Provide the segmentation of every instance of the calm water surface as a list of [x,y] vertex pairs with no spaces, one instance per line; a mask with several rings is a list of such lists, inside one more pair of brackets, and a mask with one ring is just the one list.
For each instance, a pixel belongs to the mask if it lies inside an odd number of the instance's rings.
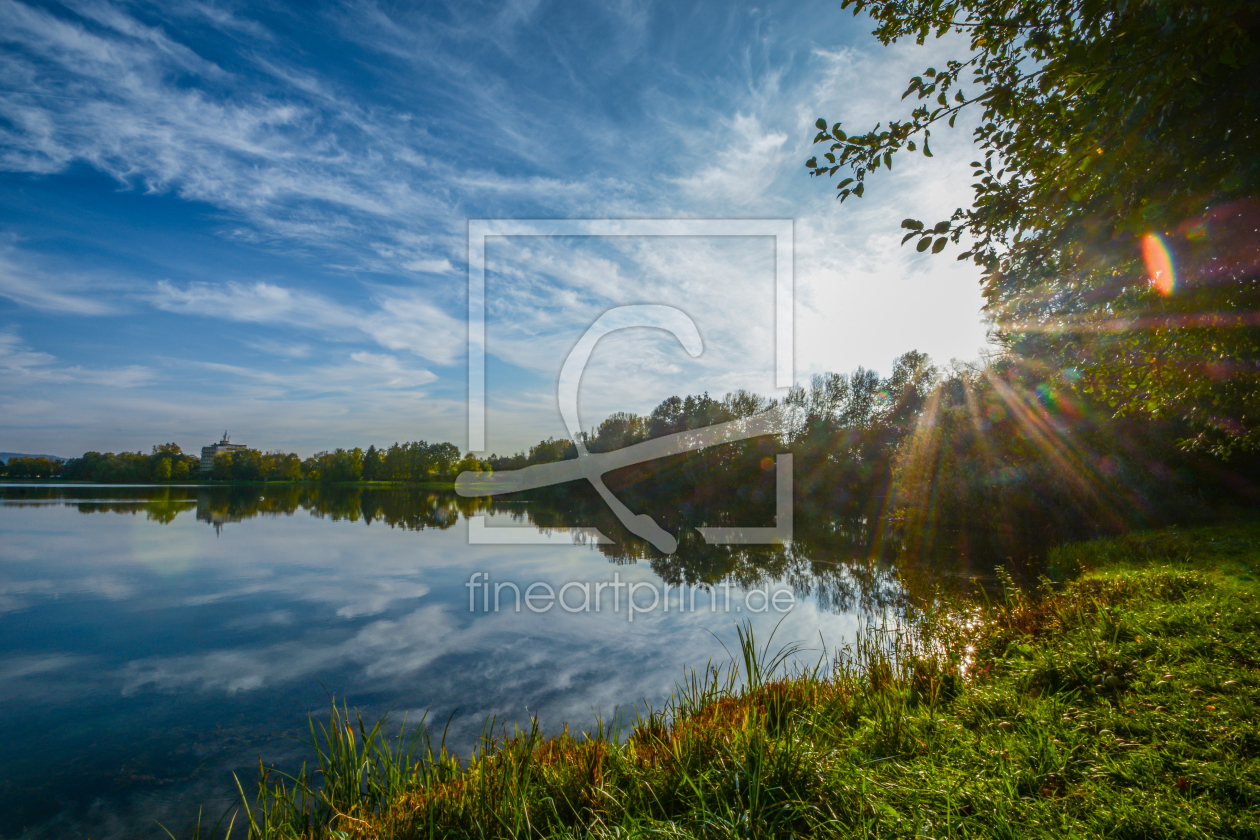
[[[795,598],[775,641],[802,641],[815,650],[849,641],[860,623],[894,605],[901,587],[893,573],[844,561],[854,554],[839,537],[800,541],[789,548],[715,549],[686,541],[672,558],[623,540],[613,547],[579,544],[561,525],[594,525],[557,502],[488,502],[423,491],[0,485],[0,743],[0,837],[157,837],[159,819],[179,835],[201,805],[216,818],[231,801],[234,770],[251,790],[260,753],[269,764],[300,762],[308,714],[325,715],[330,693],[371,715],[454,717],[449,740],[466,751],[489,715],[510,727],[536,714],[546,731],[566,721],[584,725],[645,700],[658,704],[687,667],[725,660],[737,620],[750,619],[763,636],[785,615],[746,597],[753,588],[793,591]],[[521,587],[540,581],[558,589],[568,582],[719,583],[718,610],[707,609],[708,593],[702,589],[695,611],[678,609],[678,588],[670,590],[669,607],[633,616],[603,600],[600,612],[514,611],[510,590],[503,591],[500,611],[469,610],[469,578],[475,571]],[[468,515],[548,536],[546,545],[469,546]],[[614,524],[600,523],[603,532],[620,540]]]

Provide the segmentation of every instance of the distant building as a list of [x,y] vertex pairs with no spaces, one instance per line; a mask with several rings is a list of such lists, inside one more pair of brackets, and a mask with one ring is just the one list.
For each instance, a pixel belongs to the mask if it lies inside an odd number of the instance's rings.
[[244,450],[248,449],[247,445],[230,443],[226,430],[221,441],[210,446],[202,447],[201,452],[200,470],[205,473],[212,472],[214,459],[218,454]]

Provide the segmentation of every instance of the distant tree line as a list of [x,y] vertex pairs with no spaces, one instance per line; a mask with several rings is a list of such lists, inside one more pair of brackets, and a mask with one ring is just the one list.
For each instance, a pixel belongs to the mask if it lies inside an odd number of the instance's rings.
[[28,479],[57,477],[60,473],[63,461],[42,457],[13,457],[5,464],[0,464],[0,475],[7,477]]
[[[778,433],[616,470],[604,482],[635,512],[649,512],[676,532],[694,524],[771,524],[748,519],[773,515],[775,453],[793,453],[796,524],[822,522],[872,543],[894,540],[907,549],[952,544],[962,554],[1000,558],[1075,537],[1209,517],[1224,504],[1257,502],[1256,459],[1237,455],[1227,462],[1212,454],[1185,450],[1186,424],[1172,417],[1157,421],[1120,416],[1107,404],[1080,394],[1065,373],[1007,356],[941,370],[923,353],[912,351],[896,359],[887,378],[861,367],[848,375],[826,373],[791,389],[780,403],[742,390],[716,400],[708,395],[668,398],[646,415],[615,413],[581,437],[590,452],[609,451],[652,438],[750,416],[778,405],[781,410]],[[571,441],[550,438],[512,456],[490,455],[486,466],[497,471],[578,457]],[[588,519],[603,505],[594,497]]]
[[102,453],[91,451],[78,458],[60,461],[43,458],[12,458],[0,468],[0,476],[12,479],[58,478],[65,480],[110,483],[143,483],[156,481],[187,480],[197,472],[200,458],[183,453],[180,447],[173,442],[154,446],[148,456],[141,452]]
[[331,452],[320,452],[302,462],[301,466],[303,477],[311,480],[332,481],[384,481],[418,483],[433,481],[451,481],[464,470],[481,471],[488,467],[470,454],[464,456],[456,445],[448,442],[430,443],[420,440],[378,449],[373,444],[366,451],[358,447],[348,450],[339,448]]
[[279,452],[265,453],[252,449],[221,453],[214,458],[211,474],[213,480],[256,481],[310,481],[333,482],[381,481],[412,483],[452,481],[462,470],[480,471],[488,467],[472,455],[463,455],[456,445],[448,442],[430,443],[420,440],[379,448],[371,445],[365,450],[359,447],[319,452],[303,460],[296,454]]
[[[208,478],[215,481],[318,481],[329,482],[384,481],[414,483],[451,481],[460,471],[489,469],[488,465],[447,442],[433,443],[414,441],[378,449],[374,445],[365,450],[358,448],[319,452],[304,460],[294,453],[245,449],[216,455]],[[140,452],[105,453],[91,452],[65,462],[46,458],[14,457],[0,467],[0,477],[15,479],[58,479],[107,483],[139,483],[204,479],[199,456],[184,453],[175,442],[155,446],[148,456]]]

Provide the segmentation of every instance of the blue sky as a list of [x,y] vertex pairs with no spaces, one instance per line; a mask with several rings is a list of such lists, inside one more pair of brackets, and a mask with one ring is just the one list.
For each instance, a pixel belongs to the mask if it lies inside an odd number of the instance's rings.
[[[908,159],[874,179],[865,199],[841,204],[802,167],[820,114],[862,128],[909,110],[898,99],[909,77],[949,56],[950,43],[883,49],[839,3],[533,2],[427,4],[28,3],[0,0],[0,450],[76,455],[86,450],[144,449],[170,439],[193,451],[228,428],[237,442],[301,452],[420,438],[465,444],[467,219],[794,218],[796,376],[865,365],[886,373],[895,354],[917,347],[940,362],[977,356],[986,340],[975,268],[899,247],[901,217],[940,219],[969,198],[970,133],[962,128],[934,143],[935,159]],[[650,329],[617,334],[602,341],[583,380],[582,413],[588,427],[613,410],[645,411],[670,394],[749,388],[773,396],[773,241],[760,238],[532,238],[492,239],[487,248],[488,449],[504,453],[563,432],[554,387],[563,355],[601,311],[624,303],[670,303],[692,314],[706,343],[698,360]]]

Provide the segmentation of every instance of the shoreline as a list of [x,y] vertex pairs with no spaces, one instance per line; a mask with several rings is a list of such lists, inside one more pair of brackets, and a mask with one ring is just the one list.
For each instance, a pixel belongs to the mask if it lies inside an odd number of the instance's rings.
[[462,760],[442,749],[439,732],[419,729],[397,742],[335,706],[327,722],[311,722],[321,764],[280,787],[264,771],[258,796],[248,795],[233,819],[253,837],[694,836],[941,836],[1058,838],[1063,836],[1260,837],[1260,579],[1260,523],[1254,520],[1194,529],[1173,528],[1062,546],[1051,553],[1080,574],[1061,587],[1021,592],[1006,575],[1001,599],[943,599],[914,613],[912,622],[871,629],[832,661],[793,675],[780,671],[782,651],[741,627],[742,648],[723,670],[688,673],[663,707],[624,726],[544,737],[537,729],[496,734],[490,726],[474,754]]

